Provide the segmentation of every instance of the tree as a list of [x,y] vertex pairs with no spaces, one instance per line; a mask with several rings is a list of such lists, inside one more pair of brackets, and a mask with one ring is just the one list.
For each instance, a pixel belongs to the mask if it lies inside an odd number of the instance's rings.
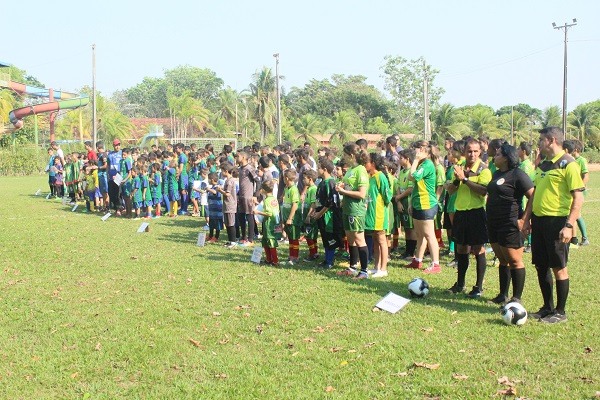
[[255,72],[252,76],[253,81],[250,85],[250,91],[249,102],[251,106],[253,116],[260,126],[261,142],[264,142],[268,133],[274,131],[276,120],[276,78],[272,73],[271,68],[264,67],[261,71]]
[[496,111],[496,115],[500,117],[505,114],[510,114],[511,110],[518,112],[537,123],[537,122],[541,121],[542,117],[542,111],[536,108],[534,108],[527,104],[521,103],[514,106],[504,106],[500,108]]
[[322,130],[322,123],[320,119],[316,116],[312,114],[306,114],[301,117],[295,120],[292,125],[295,129],[297,133],[295,140],[298,143],[310,142],[312,144],[319,142],[314,135],[320,133]]
[[475,135],[480,136],[484,134],[488,133],[496,128],[496,117],[492,109],[488,107],[480,107],[474,109],[470,117],[470,126]]
[[436,87],[434,83],[436,75],[440,72],[428,65],[423,57],[409,61],[404,58],[399,56],[393,57],[389,55],[384,58],[384,63],[381,68],[384,74],[385,84],[385,89],[389,91],[394,100],[396,107],[394,114],[398,123],[423,128],[423,105],[424,91],[423,86],[426,76],[428,81],[428,101],[430,109],[435,109],[438,105],[439,100],[445,89]]
[[558,106],[551,106],[543,109],[542,117],[540,122],[543,128],[551,126],[560,126],[562,121],[562,117],[561,110]]
[[219,91],[216,98],[213,103],[214,103],[213,109],[215,110],[215,114],[218,118],[222,118],[231,126],[236,126],[236,120],[239,116],[239,112],[238,107],[243,104],[242,101],[246,95],[246,91],[239,92],[229,87]]
[[577,130],[578,135],[585,148],[586,144],[586,136],[595,138],[598,134],[599,129],[595,125],[597,122],[598,113],[591,103],[578,105],[568,116],[569,125]]
[[173,137],[187,138],[191,130],[194,126],[203,133],[209,125],[209,117],[210,113],[203,105],[201,101],[192,97],[191,91],[185,91],[182,95],[178,96],[174,94],[174,90],[170,90],[167,96],[168,100],[169,110],[173,128]]
[[446,103],[433,110],[432,117],[433,132],[434,140],[441,143],[447,136],[451,136],[457,138],[461,135],[467,133],[469,129],[467,125],[459,121],[459,112],[451,103]]
[[339,147],[350,141],[355,141],[354,134],[356,131],[356,127],[360,124],[358,116],[347,110],[344,110],[339,112],[335,113],[333,121],[331,121],[329,128],[326,133],[330,134],[330,145]]

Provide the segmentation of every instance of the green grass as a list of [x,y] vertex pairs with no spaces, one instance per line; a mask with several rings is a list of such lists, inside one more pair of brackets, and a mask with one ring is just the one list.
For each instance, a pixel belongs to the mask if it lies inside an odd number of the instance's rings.
[[[427,278],[432,288],[428,298],[413,301],[397,315],[372,311],[374,304],[389,291],[408,297],[406,286],[418,273],[397,268],[399,261],[392,262],[388,279],[356,282],[336,277],[334,271],[320,272],[308,266],[278,269],[250,264],[250,249],[225,250],[215,245],[200,248],[195,246],[201,220],[190,218],[152,220],[149,233],[135,233],[141,222],[114,218],[102,223],[99,216],[74,212],[60,202],[33,195],[39,187],[46,191],[45,177],[0,178],[0,399],[15,399],[213,398],[314,399],[318,398],[467,399],[491,398],[507,386],[497,383],[505,375],[514,383],[518,396],[534,399],[593,398],[600,389],[600,297],[597,290],[600,198],[600,173],[593,173],[584,211],[592,245],[570,253],[571,291],[568,304],[569,322],[549,327],[530,320],[522,327],[503,326],[496,307],[443,292],[455,281],[455,269]],[[523,303],[532,312],[542,304],[535,272],[527,257],[527,278]],[[486,299],[497,295],[497,271],[489,269],[485,284]],[[415,368],[416,363],[440,364],[438,369]],[[474,283],[474,267],[467,273],[468,285]],[[278,254],[284,260],[287,248],[281,247]],[[455,379],[452,374],[465,375],[468,379]]]

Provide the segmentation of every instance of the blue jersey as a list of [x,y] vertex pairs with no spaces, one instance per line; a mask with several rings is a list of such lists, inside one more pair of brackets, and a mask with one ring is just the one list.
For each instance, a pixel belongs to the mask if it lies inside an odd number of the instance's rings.
[[108,170],[99,168],[108,164],[107,156],[106,153],[99,153],[98,155],[98,159],[97,163],[98,167],[98,175],[101,176],[105,176],[107,172],[107,171]]
[[[221,193],[217,191],[216,194],[209,192],[207,193],[208,203],[208,214],[210,218],[223,219],[223,208],[222,197]],[[216,186],[209,187],[213,190],[215,190]]]
[[120,163],[122,159],[122,152],[120,151],[116,152],[114,151],[110,151],[107,157],[109,168],[108,172],[110,177],[114,177],[119,171],[120,165]]

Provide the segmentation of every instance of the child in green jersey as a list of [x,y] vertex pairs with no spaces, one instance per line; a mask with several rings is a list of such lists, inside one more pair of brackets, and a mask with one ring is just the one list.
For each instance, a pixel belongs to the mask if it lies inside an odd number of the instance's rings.
[[135,213],[135,219],[139,219],[143,201],[142,193],[141,182],[139,174],[140,171],[139,167],[136,166],[131,169],[130,173],[131,177],[131,187],[132,189],[130,195],[130,202],[133,201],[133,206]]
[[297,173],[294,169],[288,169],[284,175],[284,180],[285,186],[282,207],[282,214],[285,232],[286,232],[289,242],[289,256],[288,265],[295,265],[298,263],[299,251],[299,240],[302,223],[302,214],[301,210],[298,210],[300,199],[300,195],[297,186],[295,185],[295,181]]
[[315,220],[310,215],[311,206],[315,203],[317,189],[315,182],[317,178],[317,172],[311,169],[304,172],[304,185],[306,189],[302,212],[302,220],[304,221],[305,233],[305,237],[309,250],[309,255],[303,261],[312,262],[318,260],[318,247],[317,243],[318,233],[318,228]]
[[279,204],[277,200],[273,195],[274,181],[272,180],[267,180],[261,184],[261,193],[265,197],[263,201],[263,210],[261,211],[254,209],[253,212],[256,215],[262,215],[264,218],[262,222],[262,245],[265,252],[266,260],[267,264],[279,266],[279,262],[276,249],[278,244],[275,234],[275,226],[277,222],[279,214]]
[[414,159],[414,149],[404,149],[399,153],[400,159],[400,165],[401,169],[398,174],[398,185],[394,199],[396,203],[396,217],[400,222],[399,226],[404,227],[405,239],[405,251],[401,258],[410,261],[413,259],[417,243],[416,233],[414,229],[414,223],[410,211],[410,200],[413,188],[413,182],[408,179],[410,168]]
[[162,184],[161,167],[160,163],[156,162],[152,164],[152,173],[149,179],[150,187],[151,189],[152,201],[155,207],[155,218],[160,218],[161,214],[161,203],[163,199],[162,190]]

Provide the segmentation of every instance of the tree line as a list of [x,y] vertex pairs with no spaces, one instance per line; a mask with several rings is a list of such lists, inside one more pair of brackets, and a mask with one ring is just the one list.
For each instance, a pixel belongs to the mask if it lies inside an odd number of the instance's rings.
[[[480,104],[459,107],[440,102],[445,90],[434,83],[438,72],[422,58],[410,60],[397,56],[386,56],[380,66],[387,94],[368,84],[366,76],[335,74],[323,80],[312,79],[306,85],[281,91],[281,123],[283,140],[317,142],[316,135],[326,136],[333,144],[341,144],[365,133],[386,136],[396,133],[422,134],[424,127],[423,103],[424,81],[427,80],[432,139],[441,143],[446,136],[485,135],[510,139],[515,143],[535,140],[535,131],[543,127],[561,124],[561,108],[551,105],[541,110],[522,103],[496,109]],[[105,140],[131,137],[132,125],[129,118],[169,118],[171,134],[175,137],[232,137],[236,133],[241,140],[273,144],[277,141],[276,78],[273,69],[264,67],[253,74],[247,88],[240,91],[232,89],[213,70],[184,65],[165,71],[162,77],[146,77],[135,86],[116,91],[110,98],[97,94],[98,135]],[[579,105],[568,114],[567,137],[581,139],[589,148],[600,149],[600,100]],[[85,107],[61,115],[55,127],[59,139],[90,139],[92,127],[92,107]],[[7,90],[0,90],[0,128],[8,123],[8,112],[14,108],[40,100],[22,98]],[[43,87],[42,83],[22,70],[11,67],[12,80]],[[25,128],[17,132],[18,141],[32,143],[32,121],[26,121]],[[41,114],[38,123],[41,130],[47,129],[48,117]],[[11,144],[6,135],[0,139],[0,147]],[[91,88],[86,86],[78,92],[91,95]]]

